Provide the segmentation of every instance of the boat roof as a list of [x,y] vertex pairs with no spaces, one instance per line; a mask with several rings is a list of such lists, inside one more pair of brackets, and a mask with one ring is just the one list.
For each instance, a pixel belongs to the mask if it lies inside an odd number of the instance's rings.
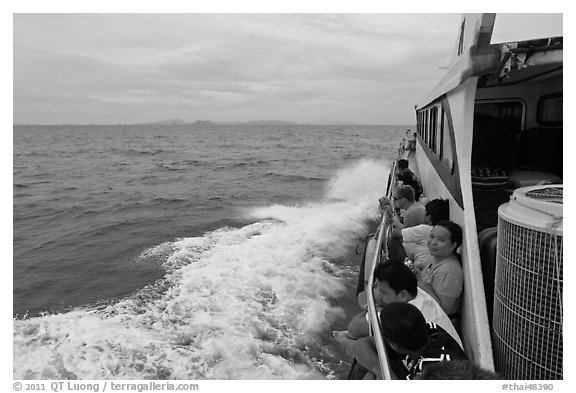
[[495,21],[495,14],[465,14],[462,19],[457,39],[452,54],[451,60],[445,75],[435,87],[417,107],[420,108],[427,105],[457,87],[468,79],[476,76],[481,77],[478,87],[500,86],[519,83],[528,80],[536,80],[562,74],[563,64],[563,37],[550,37],[510,42],[490,43]]

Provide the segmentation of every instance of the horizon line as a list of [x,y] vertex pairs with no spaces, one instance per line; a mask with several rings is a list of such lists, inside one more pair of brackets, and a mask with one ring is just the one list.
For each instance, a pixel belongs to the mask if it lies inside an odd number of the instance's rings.
[[191,122],[177,123],[161,122],[139,123],[13,123],[13,126],[140,126],[167,125],[171,126],[176,125],[180,126],[193,125],[213,124],[214,125],[256,125],[260,123],[263,125],[325,125],[360,126],[412,126],[416,127],[416,123],[356,123],[348,122],[338,123],[320,122],[316,123],[312,122],[305,122],[257,121],[220,122],[213,121],[201,122]]

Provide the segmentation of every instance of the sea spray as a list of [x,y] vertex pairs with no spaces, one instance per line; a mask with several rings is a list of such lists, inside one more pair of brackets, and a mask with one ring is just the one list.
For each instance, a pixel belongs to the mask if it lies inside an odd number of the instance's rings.
[[384,160],[380,161],[364,159],[352,165],[338,171],[334,177],[329,180],[326,193],[328,198],[339,199],[354,202],[361,201],[365,203],[372,203],[380,197],[385,195],[390,163]]
[[251,210],[248,214],[260,221],[239,229],[222,228],[199,237],[181,239],[159,245],[143,253],[140,260],[163,258],[166,274],[164,278],[134,294],[105,307],[81,309],[66,313],[14,321],[14,379],[276,379],[329,378],[333,375],[325,360],[335,356],[324,343],[334,321],[347,317],[333,300],[346,295],[343,279],[347,267],[333,263],[335,259],[343,257],[350,246],[367,231],[367,223],[378,216],[376,197],[382,193],[383,165],[373,162],[363,162],[337,174],[329,185],[326,200],[297,206],[273,206]]

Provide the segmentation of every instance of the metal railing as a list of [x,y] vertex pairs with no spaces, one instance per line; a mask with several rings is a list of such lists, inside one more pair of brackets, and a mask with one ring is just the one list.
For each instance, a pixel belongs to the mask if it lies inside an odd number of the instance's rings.
[[[386,259],[388,254],[387,245],[387,240],[390,233],[390,226],[386,224],[386,211],[383,211],[382,218],[378,230],[376,250],[374,254],[374,259],[371,264],[372,268],[369,273],[368,284],[366,288],[367,300],[367,311],[369,316],[370,326],[370,332],[374,337],[383,379],[388,380],[392,379],[389,365],[387,352],[381,332],[379,317],[376,308],[373,295],[374,269],[380,261],[382,256]],[[386,196],[390,199],[395,185],[396,159],[393,164],[387,187]],[[398,158],[403,146],[400,145],[396,158]],[[387,209],[393,209],[393,206],[388,205]]]
[[[367,310],[369,317],[370,327],[371,333],[374,337],[383,379],[388,380],[392,379],[389,366],[387,353],[381,331],[379,318],[377,313],[373,295],[374,269],[371,269],[368,280],[368,284],[366,289],[367,299]],[[374,256],[374,260],[372,266],[375,267],[380,261],[380,257],[383,251],[383,243],[386,249],[386,242],[382,240],[387,238],[388,230],[384,218],[379,226],[376,250]]]

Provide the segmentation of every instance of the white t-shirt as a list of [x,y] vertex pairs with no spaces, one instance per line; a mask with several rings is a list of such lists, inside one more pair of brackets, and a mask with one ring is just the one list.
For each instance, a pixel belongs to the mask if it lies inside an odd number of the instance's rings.
[[463,349],[461,340],[454,326],[447,315],[435,299],[431,297],[428,293],[419,287],[418,288],[418,295],[412,300],[408,302],[418,308],[422,313],[427,322],[434,322],[440,326],[457,341]]
[[429,254],[428,244],[427,243],[433,226],[422,224],[415,226],[402,229],[402,239],[404,248],[408,257],[413,261],[415,266],[420,270],[421,270]]
[[[435,299],[431,297],[428,293],[419,287],[417,289],[417,296],[412,300],[408,302],[418,308],[423,315],[426,322],[433,322],[440,326],[463,348],[462,342],[453,324],[447,315]],[[367,312],[365,316],[368,323],[370,323],[369,315]],[[380,312],[381,308],[377,306],[377,312]]]

